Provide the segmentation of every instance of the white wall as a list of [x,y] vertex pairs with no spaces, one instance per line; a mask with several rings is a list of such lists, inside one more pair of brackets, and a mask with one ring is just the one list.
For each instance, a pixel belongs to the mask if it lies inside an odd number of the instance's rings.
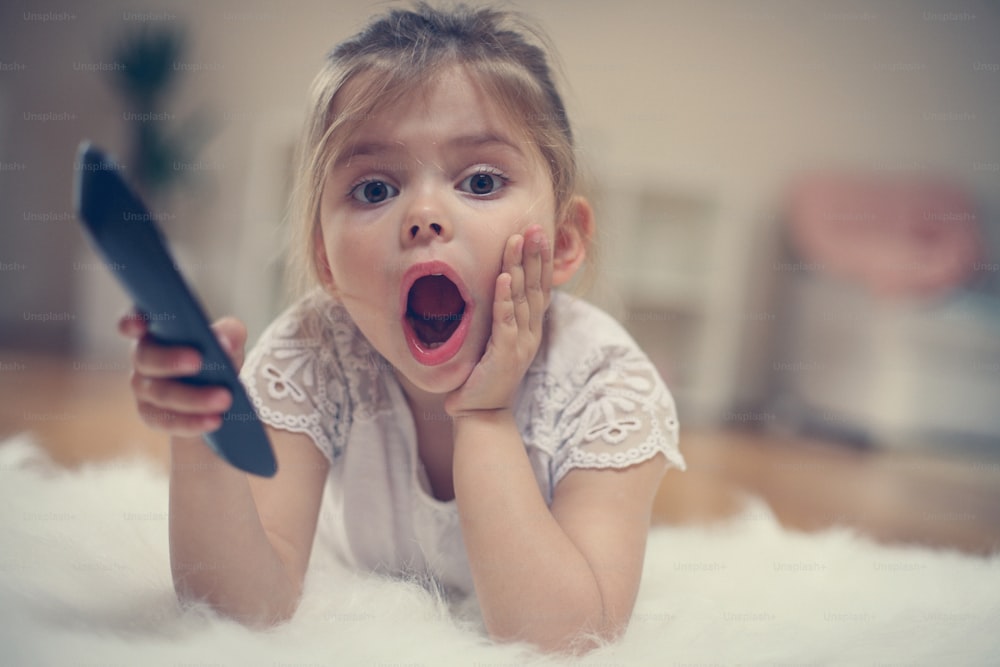
[[[518,4],[539,20],[560,50],[569,84],[568,101],[590,169],[603,185],[644,183],[707,189],[725,205],[712,298],[735,316],[719,337],[721,379],[747,340],[745,312],[760,305],[756,287],[773,277],[760,274],[761,257],[748,252],[761,235],[773,233],[771,214],[788,176],[799,168],[841,166],[861,169],[941,172],[967,185],[994,211],[1000,210],[1000,71],[1000,9],[987,2],[689,2],[551,0]],[[106,60],[111,38],[136,24],[136,12],[165,13],[190,26],[195,47],[190,60],[207,68],[188,74],[176,111],[207,107],[221,120],[219,130],[201,156],[208,167],[200,192],[177,206],[184,218],[169,232],[184,243],[210,311],[216,315],[234,309],[241,285],[232,283],[237,248],[244,247],[241,230],[271,225],[247,209],[252,157],[266,137],[287,131],[301,115],[308,83],[327,48],[356,31],[371,12],[386,5],[343,1],[158,3],[102,1],[0,8],[0,62],[17,66],[0,72],[0,162],[13,167],[0,172],[0,263],[18,265],[2,274],[0,343],[69,349],[73,319],[44,323],[26,320],[24,313],[48,312],[92,320],[74,295],[89,273],[72,267],[83,239],[72,221],[25,221],[24,212],[68,214],[72,154],[82,136],[121,151],[126,131],[120,107],[101,74],[75,70],[74,64]],[[70,114],[72,120],[26,121],[24,112]],[[600,220],[611,235],[616,220]]]

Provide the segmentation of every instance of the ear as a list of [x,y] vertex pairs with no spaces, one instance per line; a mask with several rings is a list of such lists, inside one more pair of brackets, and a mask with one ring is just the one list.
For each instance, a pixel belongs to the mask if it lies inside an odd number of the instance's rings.
[[573,277],[586,258],[586,250],[594,231],[594,220],[593,209],[585,198],[575,195],[567,206],[565,217],[557,225],[555,235],[552,283],[556,286],[564,284]]
[[336,285],[333,279],[332,272],[326,250],[321,226],[316,225],[313,235],[313,248],[315,265],[320,282],[324,290],[330,294],[335,296],[337,292]]

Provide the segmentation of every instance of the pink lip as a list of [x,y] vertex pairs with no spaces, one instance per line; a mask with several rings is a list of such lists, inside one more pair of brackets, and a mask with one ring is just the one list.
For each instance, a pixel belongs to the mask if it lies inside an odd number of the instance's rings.
[[[467,288],[454,270],[443,261],[432,261],[414,264],[403,274],[400,301],[400,315],[406,340],[411,353],[418,362],[427,366],[435,366],[446,362],[455,356],[461,348],[468,333],[475,304],[468,294]],[[443,275],[455,284],[466,305],[460,324],[449,339],[434,349],[425,348],[413,330],[407,318],[408,298],[411,287],[418,279],[428,275]]]

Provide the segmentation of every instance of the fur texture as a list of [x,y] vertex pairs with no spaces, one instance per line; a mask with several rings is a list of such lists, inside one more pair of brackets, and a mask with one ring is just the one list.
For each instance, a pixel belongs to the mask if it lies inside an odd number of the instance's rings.
[[448,601],[421,583],[352,572],[329,555],[328,536],[319,534],[302,603],[293,621],[269,631],[251,631],[200,606],[179,606],[170,583],[167,536],[167,480],[163,474],[143,461],[116,461],[69,471],[52,466],[27,436],[0,445],[0,664],[9,665],[485,665],[559,664],[630,665],[997,664],[1000,659],[1000,555],[985,559],[948,551],[882,546],[842,530],[806,535],[783,530],[764,505],[753,506],[737,520],[712,526],[652,529],[642,587],[629,630],[620,642],[572,660],[540,655],[521,645],[494,645],[484,638],[475,600]]

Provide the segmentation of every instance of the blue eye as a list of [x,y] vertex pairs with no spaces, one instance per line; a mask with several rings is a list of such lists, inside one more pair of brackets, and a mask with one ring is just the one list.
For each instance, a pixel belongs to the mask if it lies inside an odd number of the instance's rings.
[[379,180],[367,180],[353,187],[350,193],[353,198],[358,201],[369,204],[376,204],[398,195],[398,190],[394,187],[383,181]]
[[471,194],[483,196],[495,193],[500,189],[506,185],[505,180],[501,175],[488,172],[479,171],[473,174],[463,180],[460,185],[460,189]]

